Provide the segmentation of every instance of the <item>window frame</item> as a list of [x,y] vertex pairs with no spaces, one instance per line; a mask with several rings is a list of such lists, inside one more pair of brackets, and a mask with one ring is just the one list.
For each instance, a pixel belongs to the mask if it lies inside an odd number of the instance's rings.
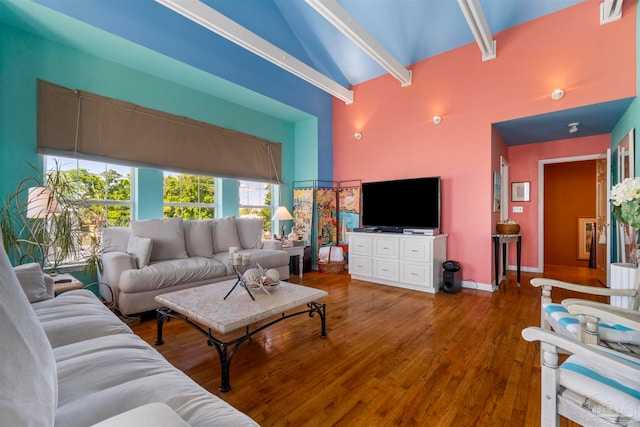
[[[217,208],[216,203],[216,188],[219,188],[220,180],[219,178],[207,175],[190,174],[185,172],[174,172],[166,170],[162,170],[163,174],[163,194],[162,198],[163,204],[163,218],[169,218],[166,215],[166,208],[198,208],[198,218],[193,219],[210,219],[208,218],[203,218],[201,214],[203,209],[212,209],[212,218],[216,217]],[[178,176],[180,179],[180,193],[179,198],[182,199],[182,177],[187,176],[198,178],[197,187],[198,198],[200,199],[202,194],[201,187],[203,185],[208,185],[200,182],[203,177],[212,180],[211,188],[212,186],[213,201],[210,203],[204,203],[200,201],[196,202],[167,202],[165,199],[165,189],[167,177],[171,176]],[[181,209],[182,215],[178,217],[184,218],[184,209]]]

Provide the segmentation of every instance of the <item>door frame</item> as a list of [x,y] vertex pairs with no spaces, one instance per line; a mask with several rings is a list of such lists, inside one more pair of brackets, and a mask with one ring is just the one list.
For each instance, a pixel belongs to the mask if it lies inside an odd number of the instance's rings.
[[[538,264],[536,272],[544,273],[544,197],[545,193],[544,178],[544,166],[548,164],[562,163],[566,163],[606,158],[609,166],[611,162],[610,157],[610,148],[606,153],[559,158],[545,159],[538,160],[538,181],[539,185],[538,200]],[[607,265],[610,266],[610,245],[611,233],[608,231],[606,245]],[[611,224],[611,209],[609,205],[607,212],[607,224]],[[607,267],[607,284],[609,281],[610,269]],[[607,195],[609,194],[610,182],[607,182]],[[607,175],[607,181],[610,181],[610,172]]]

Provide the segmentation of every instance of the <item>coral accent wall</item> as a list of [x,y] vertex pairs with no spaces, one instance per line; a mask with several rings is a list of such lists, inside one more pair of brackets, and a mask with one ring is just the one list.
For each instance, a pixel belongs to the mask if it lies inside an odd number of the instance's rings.
[[[571,169],[569,162],[581,159],[587,156],[605,156],[610,144],[609,134],[596,136],[568,139],[509,147],[507,151],[507,156],[509,160],[509,177],[511,182],[520,182],[527,181],[531,182],[531,202],[509,202],[509,216],[520,223],[523,236],[522,265],[535,272],[542,262],[538,257],[539,249],[538,240],[539,236],[538,217],[541,186],[539,180],[541,161],[561,163],[559,168]],[[523,213],[512,213],[512,206],[523,206]],[[513,249],[509,255],[510,264],[515,264],[515,253]],[[595,183],[591,192],[593,198],[594,216],[595,214]],[[593,175],[593,182],[595,182],[595,165]],[[564,200],[558,201],[564,205]],[[572,240],[571,245],[576,241]]]
[[[603,26],[599,24],[599,2],[588,1],[496,34],[497,58],[483,63],[477,45],[473,43],[412,65],[413,84],[403,88],[393,77],[386,75],[354,87],[355,103],[348,105],[334,99],[334,181],[357,179],[365,181],[440,175],[442,179],[442,232],[449,234],[447,257],[461,261],[464,281],[489,284],[494,282],[491,237],[498,217],[492,210],[492,174],[499,165],[499,156],[507,153],[513,180],[515,171],[511,151],[493,132],[492,123],[577,107],[636,95],[636,2],[625,2],[622,20]],[[531,247],[526,243],[523,266],[535,268],[537,264],[537,246]],[[561,101],[552,101],[549,95],[555,87],[563,87],[567,94]],[[435,115],[443,116],[442,124],[434,125],[431,119]],[[363,133],[362,140],[356,140],[353,135],[357,130]],[[525,233],[537,232],[536,227],[527,226]],[[605,151],[594,147],[590,154]],[[536,240],[526,234],[528,243]]]

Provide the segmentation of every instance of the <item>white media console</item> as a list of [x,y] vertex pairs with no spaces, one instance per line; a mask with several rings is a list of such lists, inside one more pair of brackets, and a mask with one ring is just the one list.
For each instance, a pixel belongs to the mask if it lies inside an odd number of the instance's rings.
[[349,248],[349,258],[348,266],[351,277],[356,279],[432,293],[436,293],[442,285],[442,264],[446,259],[446,247],[447,235],[443,234],[432,236],[399,234],[392,233],[352,232],[348,234]]

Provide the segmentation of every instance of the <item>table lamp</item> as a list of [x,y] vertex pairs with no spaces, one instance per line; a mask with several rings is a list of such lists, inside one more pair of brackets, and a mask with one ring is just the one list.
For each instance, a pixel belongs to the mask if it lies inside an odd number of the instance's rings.
[[272,221],[279,221],[281,222],[281,226],[280,230],[281,234],[281,239],[284,239],[285,234],[283,221],[289,220],[293,220],[294,219],[288,210],[285,206],[281,206],[279,207],[278,207],[275,213],[272,218]]

